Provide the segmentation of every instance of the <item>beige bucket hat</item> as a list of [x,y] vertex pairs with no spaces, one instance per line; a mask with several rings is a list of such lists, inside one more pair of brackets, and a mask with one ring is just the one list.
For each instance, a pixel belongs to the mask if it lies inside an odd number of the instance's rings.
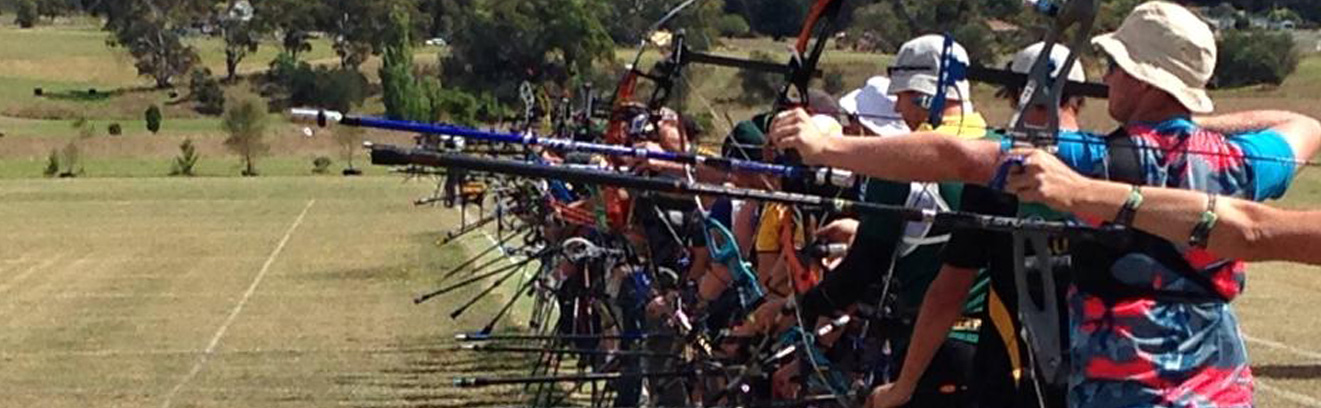
[[1171,94],[1189,110],[1195,113],[1211,113],[1215,106],[1206,91],[1206,85],[1214,72],[1217,56],[1216,40],[1209,26],[1185,7],[1162,1],[1151,1],[1138,6],[1123,22],[1118,31],[1093,38],[1092,43],[1104,50],[1117,65],[1130,75]]

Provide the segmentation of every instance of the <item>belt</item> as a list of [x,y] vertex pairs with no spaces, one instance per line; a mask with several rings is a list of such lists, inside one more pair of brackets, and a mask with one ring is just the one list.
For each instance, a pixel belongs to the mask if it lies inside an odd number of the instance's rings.
[[982,324],[982,320],[978,318],[965,317],[961,317],[952,325],[952,330],[969,331],[979,331]]

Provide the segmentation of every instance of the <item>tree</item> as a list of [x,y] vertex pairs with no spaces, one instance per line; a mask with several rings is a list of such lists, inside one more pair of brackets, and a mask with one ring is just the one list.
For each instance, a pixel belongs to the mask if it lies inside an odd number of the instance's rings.
[[721,35],[727,37],[746,37],[750,34],[751,29],[747,22],[740,16],[736,14],[728,14],[720,17],[717,27]]
[[206,2],[199,0],[154,1],[150,0],[122,0],[111,2],[104,10],[107,16],[106,30],[112,32],[107,44],[125,48],[135,60],[135,65],[140,75],[153,78],[158,88],[172,87],[172,81],[175,77],[186,74],[200,60],[194,48],[183,43],[180,33],[184,25],[206,12]]
[[[343,159],[347,164],[347,170],[356,170],[353,163],[353,159],[358,148],[362,144],[363,128],[344,126],[334,127],[334,137],[341,150],[341,155]],[[346,174],[350,174],[346,170]]]
[[763,34],[771,36],[777,40],[794,37],[798,35],[806,16],[807,9],[806,3],[794,0],[752,0],[750,6],[748,20],[753,29]]
[[17,24],[22,28],[30,28],[34,27],[39,17],[37,5],[33,0],[18,0],[16,7],[16,14],[15,23]]
[[[675,2],[663,0],[634,0],[630,1],[608,1],[608,16],[606,20],[606,29],[615,42],[630,45],[638,44],[646,29],[675,7]],[[672,31],[684,30],[688,35],[689,45],[695,49],[704,50],[716,44],[718,37],[725,28],[725,24],[736,24],[732,28],[737,29],[737,23],[725,22],[725,16],[742,17],[724,14],[725,1],[703,1],[686,9],[663,28]],[[742,25],[747,25],[745,20]]]
[[264,0],[254,3],[254,17],[253,24],[259,27],[264,31],[274,32],[279,39],[282,53],[297,60],[300,54],[311,50],[311,31],[316,31],[317,17],[324,13],[324,5],[319,1],[295,0]]
[[390,28],[386,34],[384,47],[383,64],[379,71],[386,114],[390,119],[420,121],[425,120],[429,103],[413,75],[413,54],[411,45],[409,15],[398,7],[390,14],[391,20]]
[[456,11],[456,21],[449,55],[441,60],[447,88],[474,91],[491,91],[502,98],[513,99],[518,84],[525,80],[536,82],[551,81],[566,83],[569,78],[588,75],[596,61],[614,62],[614,45],[602,23],[608,14],[606,3],[598,0],[525,0],[521,1],[477,0]]
[[36,2],[37,14],[40,16],[53,19],[67,14],[73,10],[75,4],[71,4],[70,0],[39,0]]
[[905,20],[900,17],[891,3],[875,3],[855,10],[855,23],[849,29],[849,38],[859,42],[854,45],[863,49],[880,51],[890,53],[897,51],[901,44],[912,37]]
[[144,112],[144,117],[147,129],[153,134],[157,134],[161,127],[162,118],[162,113],[160,109],[157,105],[153,104]]
[[1300,58],[1292,36],[1286,32],[1276,32],[1260,30],[1230,30],[1222,34],[1218,44],[1219,53],[1216,69],[1211,82],[1217,87],[1235,87],[1259,84],[1280,84],[1298,68]]
[[1122,22],[1131,12],[1135,8],[1146,0],[1113,0],[1102,3],[1101,10],[1097,22],[1097,30],[1105,32],[1110,32],[1118,29]]
[[226,81],[231,82],[236,79],[238,65],[249,54],[258,50],[262,33],[261,26],[254,22],[255,11],[249,2],[245,0],[240,0],[232,4],[222,15],[220,19],[220,26],[225,44],[226,66]]
[[1277,8],[1270,11],[1267,15],[1268,19],[1273,22],[1282,22],[1286,21],[1301,22],[1302,18],[1298,13],[1292,10],[1284,8]]
[[269,151],[269,147],[264,141],[268,120],[267,106],[264,100],[255,96],[243,96],[229,102],[230,108],[224,112],[222,123],[222,127],[229,135],[224,144],[230,151],[240,156],[245,168],[241,175],[250,177],[258,175],[255,165],[256,158],[265,154]]
[[[340,67],[346,69],[357,69],[369,56],[377,53],[390,21],[389,13],[395,9],[391,4],[408,4],[404,2],[395,3],[389,0],[326,0],[323,14],[318,25],[332,36],[332,45],[340,59]],[[408,7],[412,12],[416,12],[416,8]]]

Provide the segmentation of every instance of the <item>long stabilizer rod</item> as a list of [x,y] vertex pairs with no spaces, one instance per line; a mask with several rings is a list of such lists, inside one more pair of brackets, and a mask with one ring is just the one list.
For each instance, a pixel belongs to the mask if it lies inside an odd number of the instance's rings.
[[533,135],[486,131],[445,124],[432,124],[348,115],[339,112],[314,109],[294,109],[290,111],[294,120],[315,123],[322,127],[335,123],[346,126],[360,127],[452,136],[485,141],[540,146],[559,151],[575,151],[599,154],[661,160],[694,165],[701,165],[728,171],[770,174],[787,178],[812,180],[816,183],[845,187],[851,187],[857,179],[852,172],[829,168],[785,165],[701,155],[650,150],[617,145],[580,142],[566,139],[548,138]]
[[1127,231],[1118,227],[1095,228],[1064,222],[1025,218],[996,216],[956,211],[939,211],[801,194],[723,186],[673,179],[642,177],[617,172],[557,167],[519,161],[491,159],[387,145],[368,144],[373,164],[381,165],[418,165],[444,167],[455,167],[535,178],[553,179],[659,192],[745,199],[831,209],[836,212],[851,212],[897,215],[907,221],[932,223],[961,228],[979,229],[1003,232],[1031,231],[1101,240],[1127,238]]

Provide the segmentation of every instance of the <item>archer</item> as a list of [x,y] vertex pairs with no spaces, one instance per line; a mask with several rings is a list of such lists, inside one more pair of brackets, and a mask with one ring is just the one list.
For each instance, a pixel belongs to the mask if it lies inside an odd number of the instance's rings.
[[[1071,339],[1068,400],[1071,407],[1252,406],[1252,377],[1233,309],[1229,304],[1243,289],[1245,267],[1241,261],[1222,258],[1204,249],[1210,226],[1200,225],[1185,244],[1140,234],[1127,243],[1074,242],[1071,249],[1076,272],[1068,303]],[[1058,157],[1087,177],[1131,180],[1134,184],[1180,188],[1258,201],[1282,197],[1296,169],[1291,158],[1313,156],[1321,143],[1321,122],[1291,112],[1265,111],[1209,116],[1214,106],[1204,88],[1216,64],[1215,38],[1208,27],[1187,9],[1170,3],[1151,2],[1134,9],[1117,32],[1092,39],[1112,60],[1105,81],[1110,87],[1109,114],[1124,126],[1101,145],[1057,136]],[[934,134],[878,139],[824,137],[799,109],[779,115],[769,138],[779,147],[797,149],[808,163],[826,163],[876,177],[904,180],[953,180],[989,184],[1004,161],[1009,144],[992,141],[967,142]],[[1130,221],[1142,199],[1136,195],[1114,221],[1121,224]],[[941,161],[957,164],[951,167],[929,166]]]

